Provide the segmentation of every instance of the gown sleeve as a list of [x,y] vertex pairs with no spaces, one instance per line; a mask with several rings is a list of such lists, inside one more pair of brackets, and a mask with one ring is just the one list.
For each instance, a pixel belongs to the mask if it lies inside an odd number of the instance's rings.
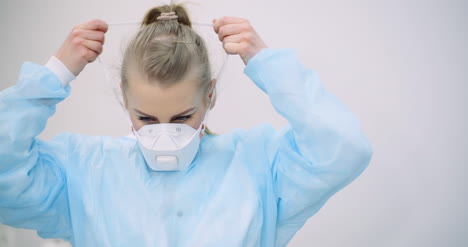
[[315,71],[304,67],[299,61],[293,49],[273,49],[267,48],[262,50],[249,61],[244,71],[260,89],[266,93],[276,111],[289,121],[287,126],[275,132],[268,138],[265,150],[270,165],[275,188],[277,207],[277,223],[276,246],[285,246],[297,231],[303,226],[307,219],[316,213],[332,195],[344,187],[362,173],[370,161],[373,152],[369,142],[361,130],[359,120],[340,100],[325,90],[318,76]]
[[25,62],[22,66],[17,84],[0,92],[0,223],[14,227],[37,230],[39,235],[44,238],[59,238],[72,242],[72,234],[66,178],[62,164],[68,162],[67,135],[61,134],[47,142],[36,137],[44,130],[47,121],[55,112],[57,104],[68,96],[71,87],[47,67],[30,62]]

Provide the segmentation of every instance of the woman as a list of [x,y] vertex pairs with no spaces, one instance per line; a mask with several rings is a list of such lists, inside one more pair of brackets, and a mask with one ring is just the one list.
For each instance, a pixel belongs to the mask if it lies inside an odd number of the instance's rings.
[[0,222],[14,227],[34,229],[44,238],[62,238],[77,246],[285,246],[306,221],[321,208],[330,197],[357,177],[367,167],[372,153],[370,145],[360,128],[358,119],[336,98],[324,90],[316,73],[304,67],[291,49],[268,49],[247,20],[234,17],[224,17],[213,21],[213,26],[227,53],[240,55],[246,65],[245,72],[260,89],[267,93],[274,107],[290,123],[279,131],[266,124],[247,130],[237,129],[223,135],[209,134],[203,122],[207,112],[215,105],[214,89],[216,81],[211,79],[207,53],[203,40],[193,30],[185,9],[177,4],[152,8],[144,18],[141,28],[125,51],[122,66],[122,89],[136,139],[130,138],[93,137],[63,132],[48,142],[37,138],[54,112],[57,104],[70,94],[70,81],[101,54],[107,25],[103,21],[94,20],[75,27],[58,52],[43,66],[28,62],[23,65],[17,85],[1,92],[0,97],[0,188]]

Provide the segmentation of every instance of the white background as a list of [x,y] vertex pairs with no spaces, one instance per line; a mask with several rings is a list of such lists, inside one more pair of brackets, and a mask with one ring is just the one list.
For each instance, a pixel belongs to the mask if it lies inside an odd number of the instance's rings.
[[[188,6],[193,20],[209,22],[214,18],[229,15],[247,18],[271,48],[294,48],[305,65],[317,71],[326,89],[336,95],[361,119],[362,125],[374,148],[374,155],[371,163],[361,176],[330,199],[320,211],[307,222],[289,244],[294,247],[311,246],[331,247],[346,246],[413,247],[468,246],[468,187],[465,178],[468,173],[467,137],[468,48],[468,2],[452,0],[438,1],[394,0],[390,1],[358,0],[298,1],[236,0],[229,1],[211,0]],[[42,64],[56,51],[74,26],[91,19],[98,18],[108,22],[140,21],[146,11],[161,2],[120,0],[45,0],[41,1],[1,0],[0,5],[0,90],[14,85],[23,61],[30,61]],[[41,137],[47,139],[64,130],[93,135],[122,135],[127,133],[127,125],[118,115],[119,109],[104,84],[104,77],[100,67],[94,62],[88,66],[72,84],[72,95],[58,106],[57,113],[49,122]],[[259,123],[269,122],[279,129],[286,121],[274,111],[267,98],[243,73],[244,66],[239,57],[230,57],[216,107],[210,116],[209,127],[216,132],[225,133],[234,128],[250,128]],[[56,246],[51,243],[46,244],[32,230],[0,229],[0,240],[7,238],[16,242],[10,246]]]

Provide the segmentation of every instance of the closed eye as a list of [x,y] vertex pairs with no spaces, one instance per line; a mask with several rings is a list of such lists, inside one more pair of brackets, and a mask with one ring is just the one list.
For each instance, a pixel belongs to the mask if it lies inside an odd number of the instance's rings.
[[191,115],[187,115],[185,116],[180,116],[173,119],[172,121],[179,122],[184,122],[191,118],[193,116]]
[[141,121],[146,122],[154,122],[155,120],[155,119],[151,117],[139,116],[138,115],[138,119]]
[[[170,121],[172,122],[184,122],[188,120],[193,116],[191,115],[187,115],[185,116],[180,116],[175,118]],[[140,121],[147,122],[157,122],[157,120],[151,117],[142,116],[138,116],[138,118]]]
[[[187,110],[181,113],[174,116],[170,121],[171,122],[175,122],[182,123],[190,119],[196,111],[196,107],[194,107],[192,108]],[[149,123],[153,124],[154,123],[159,123],[159,119],[154,116],[149,115],[140,111],[136,109],[133,109],[135,112],[139,120],[141,121],[149,124]],[[192,112],[191,114],[187,115],[183,115],[181,114],[186,114],[190,112]]]

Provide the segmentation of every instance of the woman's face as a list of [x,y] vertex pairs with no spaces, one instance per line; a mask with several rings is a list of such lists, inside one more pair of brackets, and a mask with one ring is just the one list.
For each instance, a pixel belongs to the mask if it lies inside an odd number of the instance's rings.
[[[128,110],[134,128],[137,132],[143,126],[148,124],[169,123],[183,123],[188,125],[195,129],[198,129],[204,118],[208,106],[206,103],[209,101],[212,94],[204,95],[199,88],[199,83],[193,81],[188,78],[181,81],[167,88],[160,87],[157,82],[148,83],[136,77],[129,79],[128,86],[124,96],[127,110]],[[214,79],[210,85],[214,86]],[[211,108],[213,107],[215,102],[213,102]]]

